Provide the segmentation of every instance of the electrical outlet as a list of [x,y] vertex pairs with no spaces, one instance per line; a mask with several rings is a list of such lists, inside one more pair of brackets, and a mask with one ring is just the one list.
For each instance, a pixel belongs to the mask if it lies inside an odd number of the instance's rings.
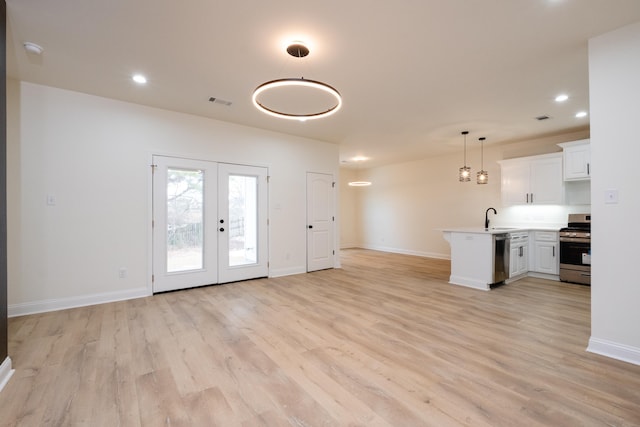
[[125,279],[127,276],[127,269],[125,268],[120,268],[118,271],[118,277],[121,279]]
[[618,202],[618,190],[616,189],[608,189],[610,190],[605,190],[604,199],[605,197],[605,204],[617,204]]

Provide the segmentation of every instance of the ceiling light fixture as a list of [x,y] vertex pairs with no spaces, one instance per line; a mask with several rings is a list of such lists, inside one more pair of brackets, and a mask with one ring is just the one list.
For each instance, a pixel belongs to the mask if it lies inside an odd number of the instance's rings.
[[[359,187],[369,186],[372,184],[371,181],[359,180],[355,180],[357,181],[352,181],[348,182],[348,186]],[[354,162],[361,163],[367,160],[368,160],[368,158],[363,156],[357,156],[352,159]],[[359,168],[355,175],[359,176]]]
[[480,137],[479,140],[481,144],[481,170],[477,172],[477,184],[487,184],[488,182],[488,172],[483,169],[483,143],[486,138],[484,137]]
[[[252,97],[253,104],[261,111],[275,117],[303,121],[327,117],[337,112],[342,107],[342,98],[339,92],[331,86],[319,81],[302,78],[286,78],[269,81],[258,86],[254,91]],[[296,42],[287,47],[287,53],[292,56],[298,58],[306,57],[309,53],[309,49],[304,44]],[[322,101],[320,106],[309,107],[309,93],[320,94]],[[274,99],[274,93],[279,92],[290,95],[284,102]]]
[[27,53],[38,55],[41,55],[43,52],[43,48],[40,46],[34,43],[30,42],[25,42],[24,41],[23,46]]
[[459,181],[462,182],[470,182],[471,168],[466,165],[466,137],[469,133],[469,131],[462,131],[461,133],[464,137],[464,166],[460,168],[459,169]]
[[133,81],[139,84],[146,84],[147,82],[147,80],[145,76],[141,74],[136,74],[132,76]]
[[558,102],[564,102],[564,101],[568,100],[569,96],[565,94],[561,94],[557,96],[556,95],[555,101]]
[[581,111],[577,113],[576,113],[575,117],[578,118],[582,118],[587,116],[589,114],[585,111]]

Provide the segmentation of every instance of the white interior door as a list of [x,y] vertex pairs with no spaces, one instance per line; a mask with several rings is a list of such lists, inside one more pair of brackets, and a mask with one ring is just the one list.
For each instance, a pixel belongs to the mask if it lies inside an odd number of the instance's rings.
[[153,201],[153,292],[167,291],[217,283],[218,276],[217,272],[218,262],[216,238],[217,232],[215,220],[217,213],[217,163],[158,156],[154,156]]
[[219,196],[218,214],[219,282],[223,283],[268,276],[268,231],[267,169],[260,167],[226,164],[221,163],[218,168]]
[[315,173],[307,173],[307,271],[309,272],[334,267],[334,226],[335,222],[334,213],[334,194],[333,179],[332,175]]

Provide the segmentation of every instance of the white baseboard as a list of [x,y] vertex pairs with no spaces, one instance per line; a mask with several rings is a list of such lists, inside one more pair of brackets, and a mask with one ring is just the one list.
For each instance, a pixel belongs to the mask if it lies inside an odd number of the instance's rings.
[[144,287],[123,291],[109,292],[83,296],[46,300],[16,304],[8,305],[8,317],[12,317],[67,309],[132,299],[150,296],[149,288]]
[[591,337],[586,351],[637,365],[640,365],[640,348],[630,346],[602,339]]
[[385,252],[417,256],[428,258],[443,259],[450,260],[450,254],[443,254],[427,252],[417,251],[383,246],[373,245],[360,245],[361,248],[366,249],[375,250]]
[[451,275],[450,278],[449,283],[455,285],[463,286],[475,289],[486,291],[490,291],[490,286],[485,282],[472,278]]
[[0,366],[0,393],[4,387],[8,382],[14,372],[12,368],[12,363],[10,358],[7,356]]
[[545,273],[542,273],[530,271],[527,274],[528,277],[532,277],[550,280],[556,281],[560,281],[559,276]]
[[269,276],[270,277],[280,277],[299,274],[303,274],[306,273],[306,269],[307,268],[298,266],[296,267],[277,269],[270,269]]
[[356,243],[350,242],[340,243],[340,249],[346,249],[355,248],[359,248],[360,246]]

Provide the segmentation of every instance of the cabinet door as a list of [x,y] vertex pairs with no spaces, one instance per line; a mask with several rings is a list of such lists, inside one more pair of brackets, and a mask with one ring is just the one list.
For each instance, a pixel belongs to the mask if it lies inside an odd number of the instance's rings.
[[558,247],[558,243],[554,242],[535,241],[534,247],[535,255],[534,253],[535,264],[533,267],[533,271],[543,273],[556,275],[559,274]]
[[564,180],[583,180],[590,179],[590,145],[587,144],[564,148]]
[[502,166],[501,171],[502,176],[501,181],[502,201],[504,206],[513,205],[518,205],[527,204],[529,201],[529,197],[530,167],[528,162],[516,163]]
[[518,275],[518,264],[519,254],[520,250],[518,245],[512,245],[510,249],[509,273],[509,278],[511,278]]
[[531,162],[531,180],[530,189],[533,204],[564,204],[564,185],[562,169],[562,156],[557,157],[537,160]]
[[519,252],[517,274],[524,274],[528,272],[528,245],[524,243],[523,243]]
[[511,246],[510,254],[509,277],[511,278],[528,272],[528,249],[526,243],[516,243]]

